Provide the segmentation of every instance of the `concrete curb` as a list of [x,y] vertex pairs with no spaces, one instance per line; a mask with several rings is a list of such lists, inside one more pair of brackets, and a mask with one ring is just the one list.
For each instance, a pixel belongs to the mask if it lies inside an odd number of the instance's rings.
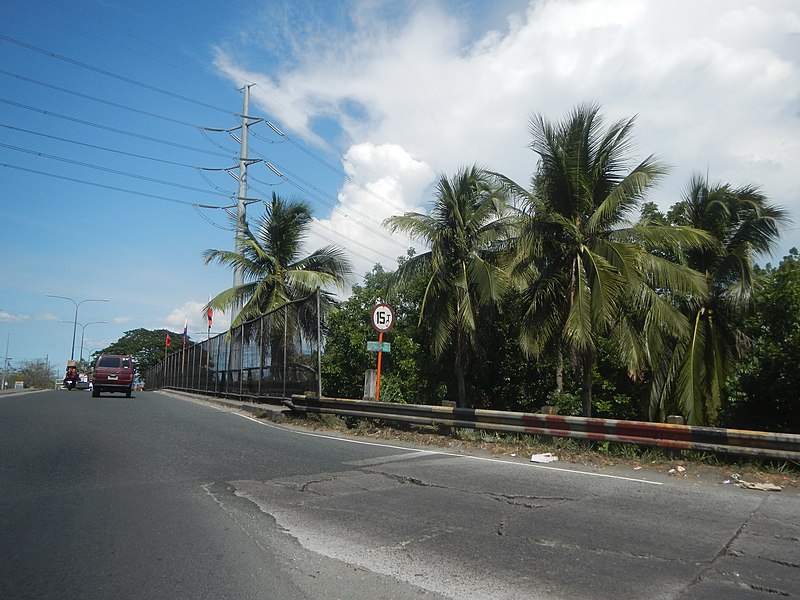
[[8,396],[28,394],[38,392],[51,391],[55,391],[51,388],[23,388],[21,389],[9,388],[4,390],[0,390],[0,396]]
[[292,412],[288,407],[254,403],[203,395],[171,390],[155,390],[155,393],[180,398],[194,400],[248,413],[273,422],[279,423],[284,422],[286,413]]

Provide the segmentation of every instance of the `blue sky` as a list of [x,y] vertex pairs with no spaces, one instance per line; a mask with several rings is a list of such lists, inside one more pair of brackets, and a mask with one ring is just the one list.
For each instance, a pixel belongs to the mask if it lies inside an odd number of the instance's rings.
[[[232,284],[231,271],[201,262],[204,249],[234,247],[225,207],[234,203],[238,182],[222,169],[237,165],[238,143],[227,133],[200,130],[236,128],[244,84],[252,84],[250,113],[274,124],[281,136],[263,122],[250,127],[250,156],[271,162],[282,178],[259,162],[249,170],[251,198],[266,199],[273,192],[310,201],[317,218],[308,241],[309,250],[333,242],[348,248],[357,271],[353,284],[378,261],[389,269],[413,242],[380,229],[383,218],[409,210],[426,210],[436,177],[475,162],[526,183],[535,168],[527,125],[533,113],[560,120],[578,102],[598,102],[608,120],[636,115],[637,159],[655,153],[673,168],[650,198],[665,209],[676,202],[692,172],[708,173],[711,181],[759,185],[772,201],[789,209],[795,224],[784,232],[775,262],[797,243],[800,203],[796,186],[800,163],[800,6],[795,0],[682,0],[666,3],[632,0],[251,1],[186,3],[46,0],[0,2],[0,325],[0,362],[7,342],[12,363],[46,357],[60,369],[70,355],[75,304],[68,300],[107,299],[81,303],[77,320],[85,325],[84,354],[105,346],[135,327],[182,329],[186,317],[194,338],[205,332],[201,304]],[[225,327],[226,315],[218,314],[214,330]],[[262,214],[257,202],[247,209],[250,217]]]

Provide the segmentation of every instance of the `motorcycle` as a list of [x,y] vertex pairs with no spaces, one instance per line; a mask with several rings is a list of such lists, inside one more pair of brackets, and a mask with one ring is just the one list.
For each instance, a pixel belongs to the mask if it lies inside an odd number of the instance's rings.
[[77,367],[77,363],[74,361],[68,361],[67,366],[66,373],[63,381],[64,387],[71,391],[75,388],[80,379]]

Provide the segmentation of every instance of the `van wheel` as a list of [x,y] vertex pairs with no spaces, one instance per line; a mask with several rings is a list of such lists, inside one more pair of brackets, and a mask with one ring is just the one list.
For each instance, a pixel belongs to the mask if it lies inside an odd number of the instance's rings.
[[130,398],[132,393],[132,390],[129,386],[126,391],[126,397],[129,398]]
[[96,398],[100,396],[100,390],[96,387],[92,389],[92,397]]

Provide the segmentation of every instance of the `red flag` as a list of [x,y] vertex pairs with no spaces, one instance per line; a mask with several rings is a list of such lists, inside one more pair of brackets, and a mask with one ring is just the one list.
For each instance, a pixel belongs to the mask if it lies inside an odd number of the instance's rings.
[[169,347],[171,343],[171,338],[168,332],[166,336],[165,346]]
[[208,327],[210,330],[212,326],[213,308],[209,307],[207,313]]

